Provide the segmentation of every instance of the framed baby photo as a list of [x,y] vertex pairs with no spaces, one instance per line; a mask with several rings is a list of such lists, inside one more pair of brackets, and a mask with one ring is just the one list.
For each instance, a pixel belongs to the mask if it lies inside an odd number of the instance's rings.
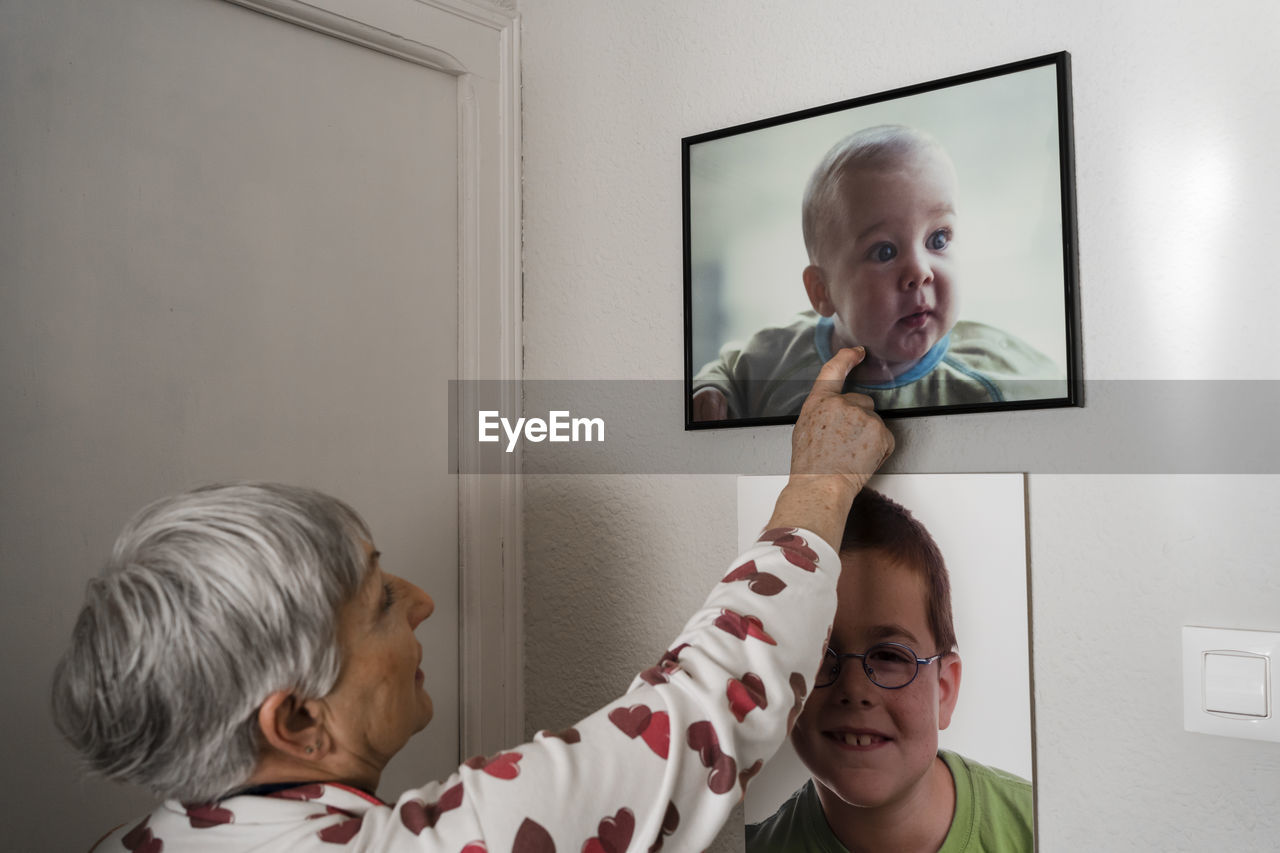
[[[943,848],[952,849],[954,838],[978,837],[975,827],[1000,828],[1002,849],[1034,851],[1035,752],[1030,592],[1026,531],[1026,482],[1022,474],[909,474],[875,476],[854,504],[842,560],[836,612],[822,663],[814,649],[816,676],[789,738],[745,789],[746,853],[770,853],[775,850],[895,849],[887,839],[874,835],[875,815],[896,810],[902,804],[884,792],[909,790],[920,812],[928,811],[929,796],[940,796],[955,809]],[[738,542],[745,546],[758,538],[788,477],[738,477]],[[905,660],[917,659],[897,681],[890,680],[901,668],[895,653],[901,643],[909,647]],[[927,780],[951,775],[952,786],[930,787]]]
[[1062,52],[686,137],[682,143],[686,430],[793,423],[821,365],[843,347],[862,347],[865,354],[849,375],[845,389],[869,395],[887,418],[1081,405],[1069,55]]

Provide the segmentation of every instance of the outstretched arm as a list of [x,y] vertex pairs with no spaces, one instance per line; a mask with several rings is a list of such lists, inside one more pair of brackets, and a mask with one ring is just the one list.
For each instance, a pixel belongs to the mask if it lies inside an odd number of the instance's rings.
[[369,809],[357,818],[347,813],[320,813],[289,828],[301,841],[350,830],[373,850],[396,851],[555,853],[702,850],[710,844],[756,774],[785,738],[809,690],[834,613],[840,564],[834,547],[853,497],[891,450],[894,442],[866,398],[839,394],[841,383],[862,353],[845,349],[824,366],[794,429],[791,479],[777,502],[770,531],[735,561],[657,663],[639,675],[626,694],[568,729],[541,732],[530,742],[495,755],[469,760],[448,780],[408,791],[388,807]]
[[834,548],[838,548],[851,503],[859,490],[892,452],[895,444],[893,436],[875,412],[872,399],[862,394],[842,394],[841,389],[848,374],[865,356],[865,349],[841,349],[823,366],[803,407],[792,435],[792,459],[790,479],[780,495],[768,527],[802,527],[814,532]]

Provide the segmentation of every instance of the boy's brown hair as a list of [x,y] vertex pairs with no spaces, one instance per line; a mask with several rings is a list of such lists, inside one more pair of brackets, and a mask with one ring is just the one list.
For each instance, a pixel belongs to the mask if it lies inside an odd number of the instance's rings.
[[875,490],[864,488],[855,497],[846,524],[840,548],[840,554],[852,551],[876,549],[901,565],[918,571],[924,579],[926,587],[925,607],[929,627],[937,644],[937,649],[924,651],[925,655],[955,650],[957,645],[953,620],[949,576],[942,553],[927,528],[904,507]]

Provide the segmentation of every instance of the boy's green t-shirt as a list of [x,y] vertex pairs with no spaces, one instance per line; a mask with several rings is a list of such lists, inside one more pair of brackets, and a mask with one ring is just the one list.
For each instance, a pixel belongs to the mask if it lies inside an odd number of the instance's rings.
[[[943,750],[938,753],[952,774],[956,790],[956,807],[951,827],[938,853],[1031,853],[1034,849],[1033,795],[1031,783],[1015,775],[971,761],[955,753]],[[848,853],[826,823],[814,784],[811,780],[803,786],[767,820],[747,827],[746,853]]]

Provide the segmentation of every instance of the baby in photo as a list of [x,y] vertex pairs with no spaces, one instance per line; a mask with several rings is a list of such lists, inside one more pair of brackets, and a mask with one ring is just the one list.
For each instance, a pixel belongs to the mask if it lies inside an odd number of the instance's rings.
[[949,576],[941,552],[925,527],[899,504],[871,489],[862,490],[853,503],[840,548],[842,572],[838,587],[838,606],[824,660],[791,734],[793,747],[812,777],[767,819],[747,827],[747,853],[806,853],[810,851],[891,851],[907,853],[1028,853],[1034,849],[1033,793],[1029,781],[939,747],[939,730],[948,728],[959,699],[962,666],[953,622]]
[[811,307],[789,325],[760,330],[744,344],[729,343],[693,380],[693,417],[695,421],[795,415],[821,365],[842,347],[865,346],[867,358],[853,370],[846,388],[873,396],[878,410],[1047,398],[1060,394],[1064,373],[1051,359],[1005,331],[978,322],[958,321],[960,301],[957,249],[959,226],[956,171],[945,149],[929,135],[907,126],[887,125],[864,129],[840,141],[829,151],[810,178],[803,199],[802,228],[809,261],[801,276]]

